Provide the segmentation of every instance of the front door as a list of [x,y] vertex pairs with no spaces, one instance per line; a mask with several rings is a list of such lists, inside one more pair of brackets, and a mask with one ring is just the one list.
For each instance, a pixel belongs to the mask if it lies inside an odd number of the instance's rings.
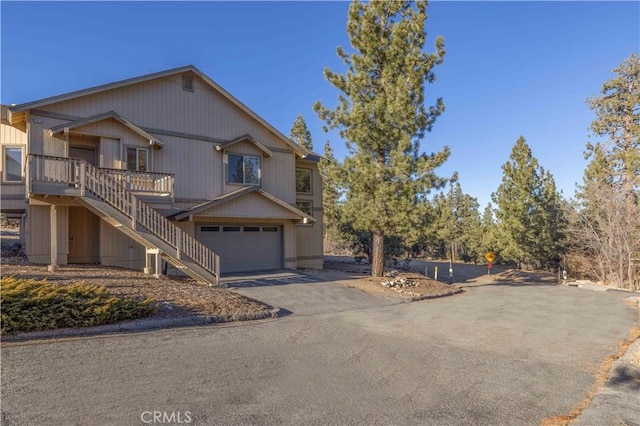
[[83,207],[69,207],[69,252],[68,263],[99,263],[99,233],[100,221],[99,217]]
[[69,158],[76,158],[83,159],[93,166],[97,166],[97,152],[96,148],[75,146],[69,146]]

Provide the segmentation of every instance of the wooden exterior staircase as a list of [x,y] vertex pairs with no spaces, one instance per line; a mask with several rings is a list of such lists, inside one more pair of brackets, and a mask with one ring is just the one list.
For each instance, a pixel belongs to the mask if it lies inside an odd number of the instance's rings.
[[35,155],[29,154],[27,167],[28,196],[39,195],[47,196],[76,197],[77,202],[147,249],[147,255],[156,254],[156,276],[159,272],[159,259],[163,258],[190,277],[207,283],[211,286],[220,286],[220,267],[219,256],[171,222],[161,214],[134,194],[134,190],[148,195],[173,196],[173,191],[168,184],[169,176],[172,184],[172,175],[153,176],[145,180],[145,184],[141,186],[139,177],[135,188],[130,187],[132,180],[124,177],[123,171],[97,168],[80,159]]

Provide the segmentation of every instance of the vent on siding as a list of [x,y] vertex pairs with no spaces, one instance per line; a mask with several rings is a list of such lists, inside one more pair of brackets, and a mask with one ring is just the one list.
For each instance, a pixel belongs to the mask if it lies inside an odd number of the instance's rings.
[[182,78],[182,86],[183,90],[193,92],[194,90],[194,79],[192,76],[188,75],[183,75]]

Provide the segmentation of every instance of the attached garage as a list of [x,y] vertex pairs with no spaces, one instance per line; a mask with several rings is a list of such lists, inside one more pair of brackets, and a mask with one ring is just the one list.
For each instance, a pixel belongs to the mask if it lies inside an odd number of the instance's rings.
[[283,248],[282,227],[273,225],[240,225],[198,224],[197,229],[197,239],[220,256],[221,273],[247,272],[279,269],[283,267]]

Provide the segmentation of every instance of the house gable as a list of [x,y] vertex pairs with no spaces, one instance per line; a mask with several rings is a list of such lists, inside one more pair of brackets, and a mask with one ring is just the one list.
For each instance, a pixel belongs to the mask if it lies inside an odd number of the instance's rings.
[[224,217],[270,219],[301,220],[313,223],[315,219],[301,211],[255,186],[238,190],[180,213],[173,215],[173,218],[177,220],[186,220],[195,217]]
[[113,120],[128,128],[132,132],[136,134],[145,140],[151,145],[157,148],[161,148],[165,145],[161,140],[145,131],[139,127],[113,111],[110,111],[105,113],[83,119],[78,120],[68,123],[55,126],[48,129],[49,135],[53,136],[60,133],[67,133],[73,130],[87,128],[91,128],[92,124],[101,122],[107,120]]
[[[108,110],[116,111],[152,133],[151,129],[168,131],[228,141],[250,130],[251,135],[262,142],[265,146],[293,150],[300,159],[312,153],[308,150],[295,144],[254,112],[194,66],[190,65],[165,71],[111,83],[19,105],[9,108],[8,117],[11,122],[18,122],[25,119],[24,112],[33,109],[41,109],[51,112],[73,117],[84,118],[101,114]],[[183,77],[193,78],[191,90],[184,90]]]

